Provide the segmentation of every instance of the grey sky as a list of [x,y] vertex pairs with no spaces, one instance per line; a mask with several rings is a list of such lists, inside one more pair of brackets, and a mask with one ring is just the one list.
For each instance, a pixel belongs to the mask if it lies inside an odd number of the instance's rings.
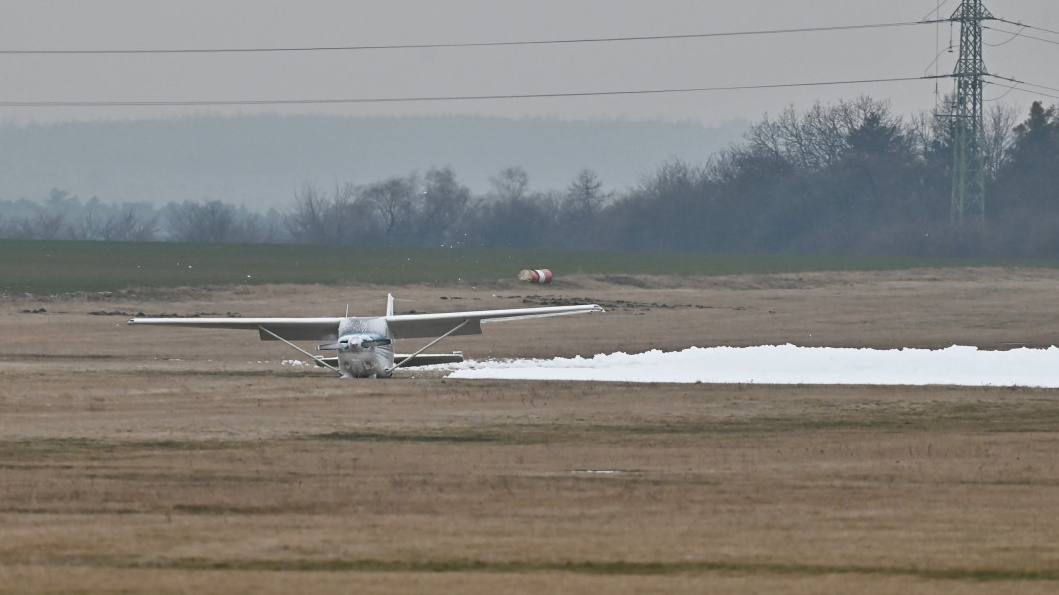
[[[0,55],[0,101],[130,101],[283,100],[562,93],[819,82],[932,75],[940,43],[939,72],[951,73],[957,54],[947,52],[951,27],[920,26],[705,39],[473,48],[186,55]],[[932,16],[939,0],[445,0],[6,0],[0,3],[0,50],[191,49],[417,44],[666,35],[918,21]],[[291,106],[64,108],[0,107],[0,122],[47,122],[75,119],[159,117],[178,114],[283,112],[358,115],[426,115],[467,114],[510,117],[608,118],[694,120],[711,125],[739,118],[754,120],[792,104],[802,109],[818,99],[827,102],[864,94],[891,99],[895,110],[906,115],[934,107],[936,82],[925,81],[763,90],[596,97]],[[1026,31],[1054,43],[1019,38],[986,50],[986,63],[991,73],[1059,89],[1059,34]],[[1059,4],[1054,0],[985,0],[995,16],[1059,31]],[[1050,97],[1015,90],[1001,100],[1024,108],[1034,99],[1059,103]],[[987,30],[986,44],[1001,44],[1011,36]],[[940,2],[942,17],[950,15],[959,1]],[[999,98],[1007,90],[989,85],[985,98]],[[952,90],[951,80],[938,81],[941,94]],[[997,29],[1015,30],[1014,26],[997,23]]]

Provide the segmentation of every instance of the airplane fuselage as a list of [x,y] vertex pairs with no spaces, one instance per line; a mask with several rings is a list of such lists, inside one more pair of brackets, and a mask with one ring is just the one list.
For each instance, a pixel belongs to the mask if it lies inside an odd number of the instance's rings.
[[339,340],[333,344],[320,346],[320,349],[336,347],[339,372],[344,378],[383,378],[391,376],[394,365],[394,355],[393,336],[384,318],[343,318],[339,325]]

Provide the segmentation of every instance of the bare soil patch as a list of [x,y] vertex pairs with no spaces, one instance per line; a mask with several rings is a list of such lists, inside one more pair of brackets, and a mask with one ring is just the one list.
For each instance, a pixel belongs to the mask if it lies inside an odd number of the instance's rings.
[[690,385],[649,385],[555,382],[453,381],[406,370],[390,381],[340,381],[327,371],[281,364],[297,353],[247,332],[126,327],[130,315],[321,316],[382,313],[386,291],[396,294],[400,311],[450,311],[589,301],[606,306],[608,314],[486,326],[485,334],[440,344],[473,357],[543,357],[718,345],[781,344],[890,348],[974,345],[988,349],[1052,345],[1059,321],[1054,303],[1059,272],[1031,268],[687,278],[564,278],[550,286],[365,287],[283,286],[136,291],[58,296],[3,296],[0,309],[0,592],[219,592],[570,592],[1053,593],[1059,585],[1059,391],[1021,388]]

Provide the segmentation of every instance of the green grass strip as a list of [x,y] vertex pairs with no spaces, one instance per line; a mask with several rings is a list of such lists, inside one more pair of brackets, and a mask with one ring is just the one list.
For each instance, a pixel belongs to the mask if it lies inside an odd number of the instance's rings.
[[0,291],[46,294],[113,291],[134,287],[223,286],[273,284],[373,284],[398,286],[419,284],[462,285],[514,279],[523,268],[551,268],[561,281],[563,274],[713,276],[740,274],[796,273],[822,271],[864,271],[1011,265],[1055,268],[1059,263],[945,259],[783,255],[710,254],[541,250],[353,246],[148,243],[0,240]]

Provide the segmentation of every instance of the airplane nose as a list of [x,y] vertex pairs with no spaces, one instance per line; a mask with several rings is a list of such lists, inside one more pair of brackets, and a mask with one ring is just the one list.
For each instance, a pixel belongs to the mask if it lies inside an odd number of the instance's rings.
[[346,351],[357,348],[362,349],[366,349],[388,345],[393,342],[389,339],[374,339],[369,336],[353,336],[341,338],[335,343],[319,345],[318,350],[333,350]]

